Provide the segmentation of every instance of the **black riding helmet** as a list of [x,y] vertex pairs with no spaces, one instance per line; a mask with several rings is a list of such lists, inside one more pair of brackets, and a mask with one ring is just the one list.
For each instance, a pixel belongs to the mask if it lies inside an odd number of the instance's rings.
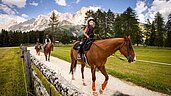
[[88,20],[88,26],[90,21],[96,22],[95,21],[95,20],[93,18]]

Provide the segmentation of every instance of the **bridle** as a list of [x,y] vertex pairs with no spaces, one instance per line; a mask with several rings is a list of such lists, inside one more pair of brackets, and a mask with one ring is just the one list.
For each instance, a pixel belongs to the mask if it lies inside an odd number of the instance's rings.
[[[131,44],[130,40],[124,42],[123,43],[119,48],[119,50],[124,46],[126,45],[127,47],[128,56],[126,57],[129,63],[130,61],[131,63],[131,59],[130,48]],[[123,60],[123,59],[118,56],[117,55],[117,59],[119,57],[119,59]],[[116,58],[116,55],[115,56]]]

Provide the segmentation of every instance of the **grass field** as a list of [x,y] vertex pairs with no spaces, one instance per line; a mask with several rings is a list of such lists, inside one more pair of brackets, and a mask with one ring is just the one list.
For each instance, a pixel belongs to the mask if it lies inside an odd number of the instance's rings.
[[[147,88],[152,90],[161,92],[166,93],[171,95],[171,66],[164,65],[160,65],[147,63],[141,62],[137,62],[133,64],[131,64],[127,62],[121,61],[114,57],[109,57],[107,62],[106,65],[107,72],[112,75],[119,78],[124,79],[122,80],[130,81],[136,84]],[[135,48],[137,59],[142,60],[146,60],[158,62],[169,63],[171,64],[171,50],[167,49],[155,48]],[[70,62],[70,48],[72,47],[55,47],[55,49],[52,54],[52,55]],[[119,52],[117,52],[115,53],[119,56],[121,56]]]
[[4,47],[2,48],[0,48],[0,53],[1,51],[0,58],[0,96],[26,96],[26,92],[24,80],[25,79],[23,73],[24,75],[23,71],[24,73],[23,69],[22,60],[20,57],[20,50],[19,48],[9,47],[11,48]]

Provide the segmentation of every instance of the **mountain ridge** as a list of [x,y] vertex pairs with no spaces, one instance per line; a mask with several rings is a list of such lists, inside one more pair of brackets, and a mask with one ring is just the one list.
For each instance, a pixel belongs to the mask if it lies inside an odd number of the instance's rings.
[[82,8],[75,13],[76,14],[66,13],[68,12],[64,13],[61,13],[56,10],[53,10],[46,15],[41,15],[41,14],[36,17],[38,18],[35,18],[28,20],[24,22],[18,23],[20,24],[15,24],[11,26],[8,27],[7,30],[18,31],[16,30],[20,31],[24,31],[25,32],[33,30],[40,30],[40,31],[45,29],[49,27],[49,25],[48,25],[50,22],[50,17],[54,11],[54,13],[55,13],[58,19],[60,26],[67,25],[83,25],[85,22],[85,15],[86,17],[85,13],[90,10],[97,11],[98,9],[99,8],[87,7],[82,7]]

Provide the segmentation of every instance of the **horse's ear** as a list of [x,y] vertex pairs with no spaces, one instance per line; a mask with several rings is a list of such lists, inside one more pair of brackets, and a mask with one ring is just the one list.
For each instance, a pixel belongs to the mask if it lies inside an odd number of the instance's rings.
[[129,34],[128,38],[131,39],[131,36]]

